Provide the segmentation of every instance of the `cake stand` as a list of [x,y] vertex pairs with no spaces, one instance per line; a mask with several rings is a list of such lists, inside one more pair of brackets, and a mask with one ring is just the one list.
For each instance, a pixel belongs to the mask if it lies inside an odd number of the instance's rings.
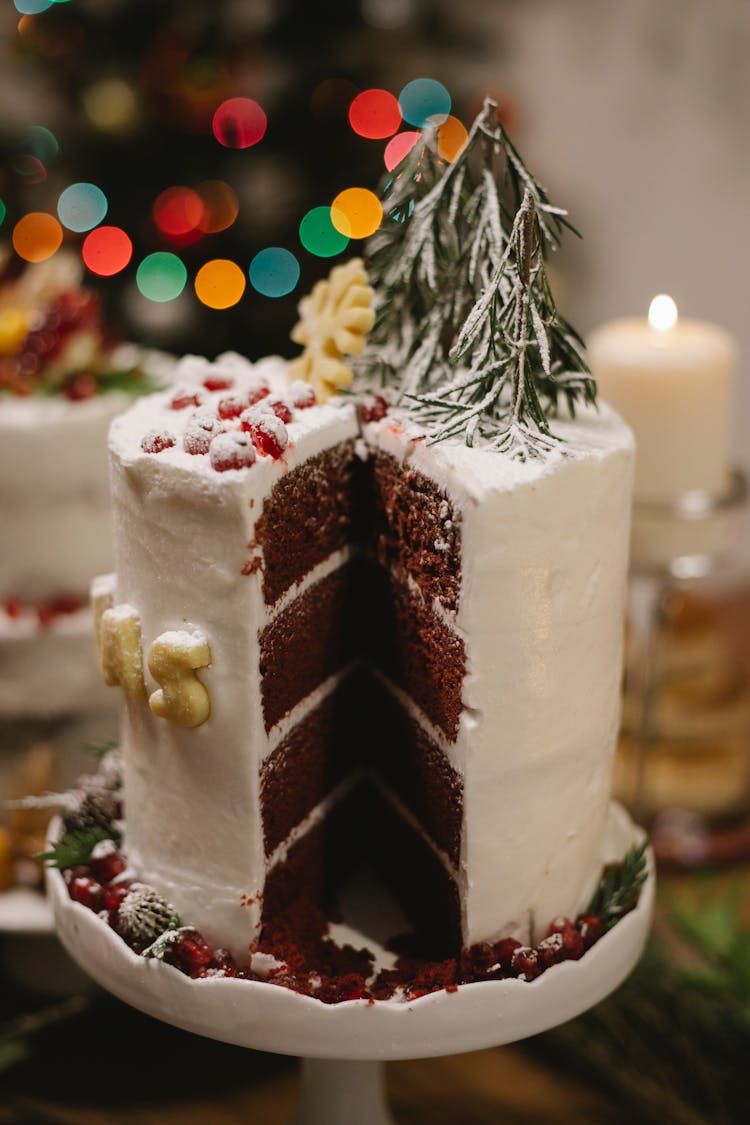
[[[507,1044],[547,1030],[574,1017],[600,1001],[622,982],[637,962],[647,938],[654,900],[653,860],[649,854],[648,878],[637,906],[578,961],[562,962],[531,982],[510,979],[461,985],[453,992],[440,991],[408,1002],[355,1000],[330,1005],[270,983],[223,978],[192,980],[164,962],[144,959],[133,952],[98,915],[70,899],[61,873],[49,870],[49,891],[60,938],[69,954],[106,990],[147,1014],[188,1031],[246,1048],[303,1056],[300,1105],[294,1123],[302,1125],[392,1125],[383,1090],[381,1061],[447,1055]],[[611,805],[602,862],[618,859],[643,836],[619,805]]]

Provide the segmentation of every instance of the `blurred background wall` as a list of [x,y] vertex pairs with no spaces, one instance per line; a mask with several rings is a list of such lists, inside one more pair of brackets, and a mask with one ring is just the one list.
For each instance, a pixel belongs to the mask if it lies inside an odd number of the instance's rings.
[[[375,188],[383,173],[383,142],[357,137],[347,121],[347,107],[358,91],[375,86],[397,93],[408,80],[427,76],[440,80],[453,95],[453,113],[468,123],[486,91],[496,95],[509,128],[524,154],[585,236],[564,246],[556,270],[562,305],[584,332],[613,315],[644,314],[654,292],[669,291],[684,314],[714,320],[738,334],[742,356],[734,439],[736,452],[747,462],[750,398],[745,372],[750,348],[746,271],[750,240],[750,3],[746,0],[413,0],[325,0],[317,3],[270,0],[66,0],[2,0],[0,7],[0,195],[7,210],[0,237],[8,245],[15,222],[28,210],[54,211],[59,193],[74,180],[94,182],[110,200],[107,221],[122,225],[134,242],[133,260],[117,277],[89,280],[101,289],[112,317],[125,334],[176,350],[288,350],[287,335],[299,295],[332,264],[300,248],[297,226],[308,208],[329,203],[340,189],[356,184]],[[184,258],[190,278],[205,258],[227,256],[245,267],[259,249],[269,245],[288,247],[299,259],[302,277],[294,291],[275,301],[248,289],[239,304],[222,312],[205,308],[188,285],[179,299],[161,304],[145,300],[135,284],[135,267],[146,254],[167,247]],[[153,221],[152,206],[159,193],[173,185],[194,185],[211,178],[230,184],[239,204],[236,220],[224,231],[173,246]],[[212,115],[222,100],[238,94],[258,100],[269,118],[263,141],[242,151],[223,148],[211,132]],[[38,133],[29,135],[33,126],[51,131],[57,151]],[[75,249],[81,238],[65,236]]]

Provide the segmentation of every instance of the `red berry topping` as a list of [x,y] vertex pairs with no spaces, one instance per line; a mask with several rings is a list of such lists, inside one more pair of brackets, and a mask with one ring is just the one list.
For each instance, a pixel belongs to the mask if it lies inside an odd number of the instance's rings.
[[127,865],[126,861],[111,841],[105,841],[95,848],[90,862],[91,874],[100,884],[108,883],[125,870]]
[[209,451],[210,461],[212,468],[219,472],[250,467],[256,461],[256,451],[250,436],[243,432],[232,432],[219,433],[211,443]]
[[231,953],[222,947],[214,951],[211,961],[205,970],[201,971],[198,975],[202,977],[211,977],[215,976],[232,977],[237,977],[239,973],[238,967]]
[[217,407],[218,414],[221,419],[228,420],[239,417],[248,404],[246,398],[238,394],[231,394],[219,400]]
[[544,967],[540,962],[539,956],[536,950],[531,948],[522,946],[515,951],[512,958],[511,967],[513,971],[526,980],[532,980],[542,972]]
[[98,912],[104,907],[104,900],[102,888],[96,880],[87,876],[78,876],[69,883],[69,894],[72,899],[92,910]]
[[602,920],[597,915],[581,915],[577,921],[577,927],[580,933],[585,949],[590,948],[602,935],[604,931]]
[[388,403],[382,396],[376,395],[366,402],[362,403],[359,408],[360,419],[364,423],[369,423],[379,421],[387,415],[389,407]]
[[540,942],[536,950],[539,962],[545,968],[549,967],[565,959],[565,953],[562,934],[559,932],[555,932],[544,939]]
[[167,431],[161,431],[151,430],[141,439],[141,447],[144,452],[156,454],[176,445],[176,438]]
[[14,619],[18,619],[22,613],[22,604],[16,599],[7,599],[3,604],[4,611],[9,618]]
[[269,409],[283,422],[288,425],[292,420],[292,413],[286,403],[278,399],[269,399],[264,402],[264,407]]
[[285,424],[270,411],[259,408],[250,408],[241,414],[240,421],[242,430],[249,433],[256,448],[261,453],[277,459],[282,455],[288,443],[288,436]]
[[186,928],[179,932],[179,936],[167,945],[164,951],[163,960],[177,968],[182,972],[192,977],[201,976],[204,970],[208,968],[213,958],[213,952],[203,937],[196,929]]
[[183,447],[190,454],[204,454],[208,452],[213,438],[222,431],[222,425],[218,416],[206,407],[197,409],[187,425],[183,437]]
[[270,388],[264,380],[251,385],[248,390],[246,400],[247,406],[253,406],[270,394]]
[[76,878],[89,876],[90,870],[88,866],[84,865],[77,865],[66,869],[63,873],[65,883],[69,886]]
[[201,398],[197,393],[193,393],[186,391],[177,391],[169,403],[169,407],[174,410],[181,410],[191,406],[198,407],[201,405]]
[[297,380],[292,383],[289,389],[289,399],[293,407],[300,409],[305,409],[316,405],[317,401],[315,392],[311,385],[301,380]]
[[91,373],[83,373],[74,376],[66,381],[63,388],[63,393],[70,401],[80,401],[95,396],[97,392],[98,386],[96,378]]
[[210,391],[217,391],[229,389],[234,385],[234,381],[231,377],[213,376],[209,376],[203,379],[203,386]]
[[130,890],[131,884],[131,880],[124,880],[103,888],[103,904],[105,909],[110,912],[116,911],[119,906]]

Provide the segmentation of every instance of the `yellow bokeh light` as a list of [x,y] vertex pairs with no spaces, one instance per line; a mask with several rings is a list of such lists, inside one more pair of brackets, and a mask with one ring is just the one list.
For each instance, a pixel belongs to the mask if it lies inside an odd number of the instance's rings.
[[237,264],[228,259],[215,259],[204,264],[197,273],[195,280],[195,292],[200,301],[209,308],[218,309],[225,309],[237,304],[245,291],[246,283],[245,274]]
[[440,156],[450,163],[454,161],[467,139],[468,135],[467,129],[459,119],[453,116],[448,116],[444,122],[439,126],[437,133],[438,151]]
[[382,206],[377,196],[366,188],[353,187],[346,189],[338,194],[331,205],[331,221],[336,230],[347,237],[353,239],[367,238],[377,230],[382,220]]
[[19,220],[14,229],[12,239],[14,248],[19,257],[29,262],[41,262],[52,256],[60,247],[63,237],[62,226],[54,216],[41,212],[31,212]]

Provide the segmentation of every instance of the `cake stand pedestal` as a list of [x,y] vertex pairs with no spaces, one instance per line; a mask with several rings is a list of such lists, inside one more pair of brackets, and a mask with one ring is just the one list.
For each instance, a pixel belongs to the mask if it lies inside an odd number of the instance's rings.
[[[557,964],[533,982],[508,979],[462,985],[453,993],[441,991],[408,1002],[352,1000],[331,1006],[274,984],[226,978],[191,979],[165,963],[139,957],[95,914],[69,898],[63,878],[57,870],[49,870],[49,891],[60,938],[69,954],[106,990],[147,1014],[188,1031],[247,1048],[300,1056],[304,1059],[300,1105],[293,1125],[392,1125],[383,1090],[381,1061],[447,1055],[510,1043],[547,1030],[574,1017],[600,1001],[623,981],[637,962],[647,938],[654,900],[653,863],[649,856],[649,875],[637,906],[579,960]],[[642,835],[619,805],[612,804],[601,862],[617,861]]]

